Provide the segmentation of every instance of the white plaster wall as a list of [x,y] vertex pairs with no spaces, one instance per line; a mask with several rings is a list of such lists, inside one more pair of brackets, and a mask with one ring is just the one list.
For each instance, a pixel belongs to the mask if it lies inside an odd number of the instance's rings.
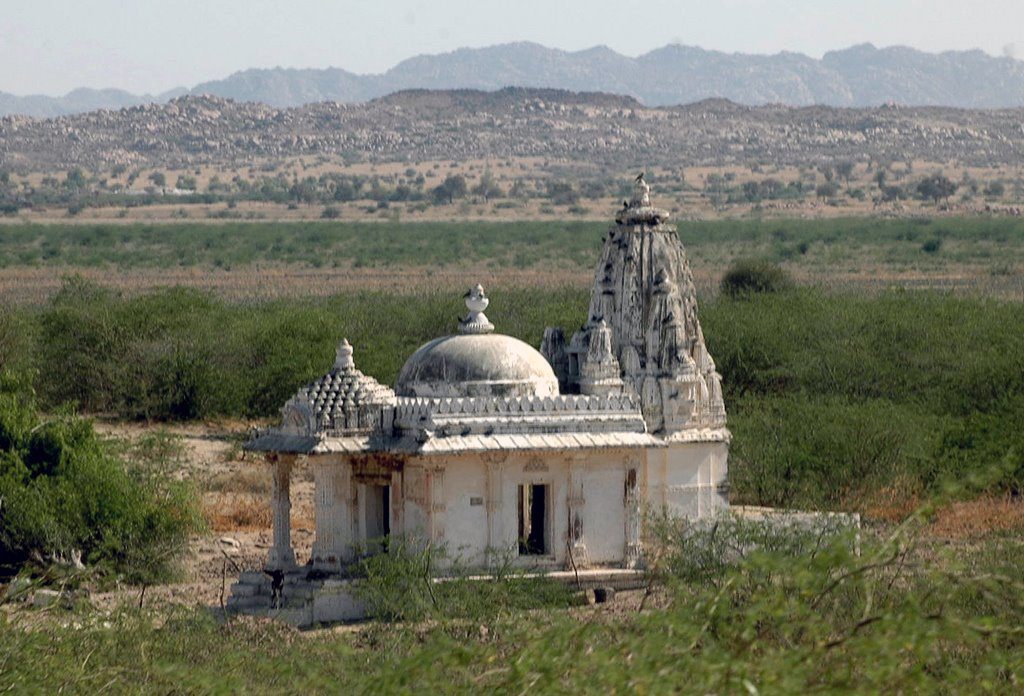
[[648,483],[647,500],[651,510],[658,511],[663,509],[671,515],[695,519],[713,516],[726,507],[726,501],[718,494],[719,486],[724,483],[727,471],[728,444],[719,442],[707,443],[678,443],[664,449],[648,451]]
[[[479,455],[464,455],[448,458],[411,458],[392,480],[392,533],[445,545],[449,554],[472,566],[483,566],[490,560],[489,553],[510,557],[521,566],[567,566],[570,523],[570,491],[576,486],[572,508],[582,521],[582,539],[588,564],[618,564],[626,559],[628,515],[625,486],[627,470],[636,467],[639,495],[647,510],[697,519],[715,515],[727,505],[718,491],[726,476],[728,446],[724,443],[679,443],[667,448],[586,452],[513,453],[488,461]],[[349,557],[352,541],[361,539],[363,506],[356,503],[348,473],[346,461],[323,461],[314,466],[316,480],[317,550]],[[543,556],[518,556],[518,485],[543,484],[549,486],[547,553]],[[395,496],[400,485],[402,496]]]
[[394,529],[392,533],[400,533],[408,537],[425,540],[429,538],[429,505],[426,497],[427,473],[426,468],[422,463],[411,461],[405,465],[402,474],[403,509],[401,529]]
[[[530,566],[537,565],[563,565],[567,559],[566,544],[568,525],[567,497],[568,489],[568,459],[564,453],[518,453],[503,463],[502,479],[501,522],[502,536],[500,548],[518,559],[519,564]],[[543,556],[533,555],[518,556],[518,485],[549,485],[547,545],[549,553]]]
[[[445,515],[444,538],[449,554],[467,564],[479,566],[485,564],[488,545],[488,533],[486,495],[486,466],[480,458],[461,458],[447,463],[445,467],[444,485]],[[474,497],[479,504],[473,505]]]
[[316,567],[327,570],[336,569],[353,557],[352,544],[354,533],[350,482],[351,465],[337,456],[321,456],[309,459],[314,477],[314,494],[315,536],[313,547],[313,562]]
[[582,474],[584,501],[582,508],[583,538],[590,564],[619,563],[624,559],[626,538],[625,478],[628,461],[624,452],[616,455],[603,454],[576,465],[584,468]]

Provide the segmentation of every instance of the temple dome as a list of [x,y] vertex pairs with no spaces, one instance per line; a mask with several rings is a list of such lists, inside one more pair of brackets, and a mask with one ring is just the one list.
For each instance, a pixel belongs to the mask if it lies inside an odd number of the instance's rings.
[[477,396],[546,396],[558,394],[558,382],[551,366],[540,352],[516,338],[497,334],[455,335],[436,339],[419,348],[404,365],[398,377],[396,393],[401,396],[442,397]]
[[459,334],[438,338],[420,347],[407,361],[400,372],[395,390],[398,395],[437,398],[475,396],[552,396],[558,394],[558,380],[550,364],[540,352],[524,342],[511,336],[491,333],[494,328],[483,313],[489,302],[478,284],[467,296],[468,317],[461,322]]

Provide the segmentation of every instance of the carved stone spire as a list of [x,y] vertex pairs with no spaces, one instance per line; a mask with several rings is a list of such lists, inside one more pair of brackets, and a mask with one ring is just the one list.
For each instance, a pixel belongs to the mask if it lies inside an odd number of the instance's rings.
[[460,333],[469,334],[483,334],[493,332],[495,327],[482,312],[489,306],[489,301],[484,292],[482,285],[478,284],[467,292],[465,302],[469,312],[465,319],[461,320],[459,329]]
[[592,327],[586,352],[582,357],[580,364],[580,392],[584,394],[604,396],[622,393],[624,385],[620,372],[620,365],[612,349],[611,332],[606,322],[602,318]]
[[[669,214],[651,205],[649,186],[641,173],[634,182],[634,195],[616,217],[617,225],[608,232],[595,277],[589,313],[593,320],[570,341],[567,380],[570,389],[582,390],[592,382],[593,361],[591,346],[604,344],[606,334],[626,389],[639,395],[649,431],[667,435],[691,428],[716,428],[725,426],[725,412],[719,376],[706,348],[697,315],[696,293],[685,251],[673,226],[665,224]],[[606,371],[608,361],[598,361]]]

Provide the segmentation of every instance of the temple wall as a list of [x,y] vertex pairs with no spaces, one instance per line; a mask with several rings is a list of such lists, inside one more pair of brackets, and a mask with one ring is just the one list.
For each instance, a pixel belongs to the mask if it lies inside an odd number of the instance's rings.
[[353,546],[356,534],[354,512],[356,497],[351,481],[351,466],[336,455],[322,455],[317,457],[311,457],[309,462],[314,478],[314,508],[316,532],[313,548],[313,558],[314,566],[321,569],[335,569],[354,558]]
[[[404,533],[445,544],[449,553],[468,565],[481,566],[491,561],[509,558],[520,565],[561,567],[569,564],[567,541],[570,529],[571,511],[579,516],[585,554],[573,559],[580,565],[618,563],[625,559],[627,512],[624,496],[627,468],[638,469],[643,458],[640,452],[610,451],[584,454],[563,452],[509,454],[499,464],[483,456],[463,455],[440,462],[410,461],[405,468]],[[519,555],[519,486],[547,485],[545,505],[545,554]],[[426,500],[439,494],[444,503],[429,505]]]
[[647,458],[647,502],[652,512],[666,510],[670,515],[695,519],[711,517],[727,508],[727,500],[719,493],[726,480],[728,444],[723,442],[693,442],[689,443],[675,443],[666,448],[649,450]]
[[444,542],[450,555],[472,565],[485,565],[485,553],[488,546],[487,491],[487,471],[484,462],[479,457],[461,457],[445,463],[444,488],[444,531],[436,539]]
[[[668,447],[637,450],[568,451],[537,453],[466,454],[445,458],[410,457],[391,480],[390,532],[446,547],[449,556],[467,565],[480,567],[507,559],[525,567],[569,567],[628,563],[636,559],[643,514],[665,510],[671,514],[695,519],[713,516],[726,507],[719,489],[726,479],[727,443],[676,443]],[[371,528],[365,488],[351,473],[351,464],[337,457],[325,457],[311,461],[316,484],[316,538],[313,557],[318,567],[328,569],[351,559]],[[544,554],[519,554],[520,486],[546,485]]]

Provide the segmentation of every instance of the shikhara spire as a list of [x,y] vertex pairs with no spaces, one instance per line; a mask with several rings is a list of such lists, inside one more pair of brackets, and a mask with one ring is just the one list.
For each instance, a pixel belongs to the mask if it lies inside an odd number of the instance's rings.
[[[648,430],[668,436],[686,430],[724,427],[726,415],[721,390],[721,379],[707,350],[698,318],[696,294],[685,251],[673,226],[666,224],[669,213],[652,205],[649,186],[641,173],[635,180],[633,195],[616,217],[616,226],[609,230],[595,276],[587,324],[573,336],[567,347],[560,329],[548,329],[542,349],[566,390],[586,393],[597,385],[591,375],[601,373],[600,388],[604,391],[615,388],[607,373],[610,365],[617,362],[623,389],[639,395]],[[591,341],[610,342],[611,356],[604,356],[602,350],[591,350]],[[600,355],[600,366],[589,364]]]

